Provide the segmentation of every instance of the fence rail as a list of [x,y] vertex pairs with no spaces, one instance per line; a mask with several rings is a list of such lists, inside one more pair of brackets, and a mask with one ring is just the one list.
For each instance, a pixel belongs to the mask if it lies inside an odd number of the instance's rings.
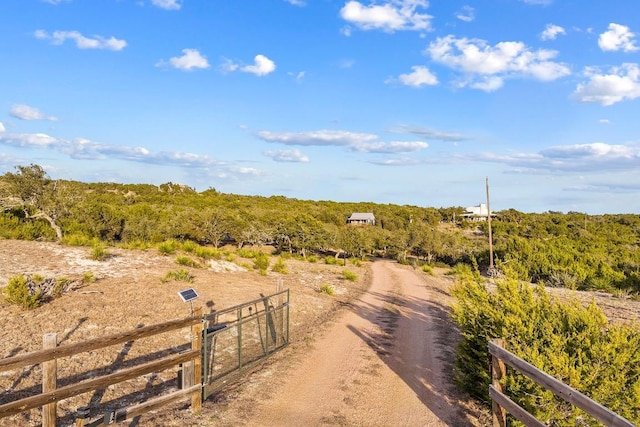
[[[108,386],[154,372],[162,371],[179,364],[194,367],[192,376],[184,383],[188,386],[182,390],[159,397],[155,401],[151,401],[120,410],[114,414],[122,419],[127,419],[149,410],[160,402],[164,404],[191,395],[192,403],[192,411],[200,411],[202,393],[200,367],[201,354],[202,318],[202,308],[197,308],[191,317],[166,322],[94,339],[71,345],[57,346],[56,334],[45,334],[43,342],[44,349],[0,360],[0,372],[41,363],[43,376],[41,393],[0,405],[0,419],[42,406],[42,426],[47,427],[56,426],[56,416],[57,402],[75,396],[92,391],[103,389]],[[191,327],[192,342],[191,350],[167,356],[129,368],[62,387],[57,388],[57,359],[140,339],[184,328]]]
[[500,340],[494,340],[489,343],[489,352],[492,356],[492,384],[489,390],[493,405],[493,427],[506,427],[506,408],[510,414],[528,427],[536,427],[545,425],[530,414],[506,396],[500,382],[506,373],[504,363],[520,372],[538,384],[551,391],[559,397],[584,411],[609,427],[636,427],[631,422],[591,399],[582,393],[565,384],[527,362],[504,349],[504,343]]

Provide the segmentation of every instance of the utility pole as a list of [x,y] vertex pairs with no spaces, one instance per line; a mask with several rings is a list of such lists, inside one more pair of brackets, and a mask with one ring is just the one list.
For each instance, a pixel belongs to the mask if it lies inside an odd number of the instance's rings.
[[489,240],[489,246],[490,260],[489,273],[492,274],[494,269],[494,259],[493,250],[492,237],[491,214],[490,202],[489,191],[489,186],[488,175],[486,178],[486,188],[487,210],[488,236]]

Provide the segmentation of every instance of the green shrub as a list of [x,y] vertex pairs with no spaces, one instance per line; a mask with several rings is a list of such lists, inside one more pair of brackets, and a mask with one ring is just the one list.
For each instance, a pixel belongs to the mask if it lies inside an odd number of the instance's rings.
[[196,268],[201,266],[200,263],[186,256],[180,255],[178,256],[177,256],[175,262],[179,265],[191,267],[196,267]]
[[93,245],[94,241],[85,235],[81,234],[70,234],[63,236],[62,243],[69,246],[88,246]]
[[[585,307],[576,301],[562,302],[552,300],[541,285],[533,289],[529,284],[510,279],[496,281],[496,291],[489,292],[479,278],[470,273],[462,277],[452,291],[456,299],[453,309],[453,317],[460,328],[462,339],[459,344],[454,373],[456,382],[473,395],[488,402],[488,387],[491,380],[487,362],[489,358],[487,347],[488,341],[495,338],[504,338],[506,349],[635,423],[640,422],[640,351],[640,331],[636,326],[609,324],[603,312],[594,303]],[[559,401],[553,394],[515,371],[510,370],[505,383],[508,396],[537,418],[552,426],[600,425],[584,417],[567,403]]]
[[317,256],[313,255],[309,256],[305,259],[310,263],[317,263],[318,259]]
[[335,257],[331,256],[326,256],[324,259],[324,263],[328,265],[336,265],[338,264],[338,260]]
[[144,250],[151,248],[153,246],[150,242],[138,239],[135,239],[119,245],[121,247],[125,249]]
[[243,258],[245,258],[252,259],[257,257],[260,253],[260,252],[254,250],[250,250],[243,248],[241,248],[237,250],[237,255]]
[[288,271],[284,262],[283,258],[279,257],[277,262],[276,262],[272,268],[272,271],[283,274],[288,274]]
[[69,285],[72,281],[70,279],[63,277],[57,279],[54,287],[52,297],[56,298],[62,295],[65,286]]
[[358,258],[351,258],[350,261],[350,263],[356,267],[361,267],[362,265],[362,261]]
[[194,253],[199,246],[194,242],[190,240],[187,240],[183,242],[181,246],[182,250],[188,253]]
[[176,241],[171,239],[172,240],[167,240],[163,242],[158,245],[158,250],[160,254],[165,255],[165,256],[174,254],[180,247],[180,243]]
[[323,293],[331,296],[335,294],[335,292],[332,286],[327,284],[324,284],[320,286],[319,291],[321,293]]
[[432,275],[434,274],[433,269],[430,265],[426,264],[424,264],[421,269],[424,272],[430,275]]
[[182,269],[181,270],[171,271],[167,273],[163,281],[164,282],[171,280],[178,281],[189,282],[193,282],[193,281],[195,277],[190,273],[186,270]]
[[106,260],[109,256],[110,255],[106,248],[101,244],[98,243],[93,246],[90,252],[89,257],[89,258],[93,260],[100,261]]
[[36,308],[40,306],[42,302],[42,297],[40,289],[34,294],[30,294],[27,282],[27,278],[23,275],[22,275],[9,278],[7,286],[3,289],[4,299],[8,303],[22,306],[23,308],[30,309]]
[[266,272],[269,266],[270,262],[268,255],[264,253],[258,253],[255,258],[253,268],[258,270],[262,273],[266,274]]
[[96,281],[96,277],[95,277],[93,272],[91,271],[87,271],[89,272],[85,272],[82,278],[82,282],[85,283],[92,283]]
[[343,270],[342,273],[343,278],[349,281],[355,282],[356,281],[357,281],[357,274],[349,270]]
[[195,255],[205,260],[213,259],[217,259],[218,260],[222,258],[222,254],[220,250],[213,248],[199,246],[194,250]]

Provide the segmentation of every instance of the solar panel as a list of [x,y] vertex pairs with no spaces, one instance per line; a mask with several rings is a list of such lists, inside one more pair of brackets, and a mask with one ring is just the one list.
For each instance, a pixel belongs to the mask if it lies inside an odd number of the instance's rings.
[[189,288],[189,289],[182,290],[178,292],[179,295],[183,301],[184,302],[188,302],[197,298],[198,298],[198,294],[197,293],[193,288]]

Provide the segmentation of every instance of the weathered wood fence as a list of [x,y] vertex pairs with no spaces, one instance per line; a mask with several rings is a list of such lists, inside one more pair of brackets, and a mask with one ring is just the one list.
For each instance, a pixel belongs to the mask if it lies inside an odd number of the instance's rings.
[[489,351],[492,356],[492,384],[489,388],[489,393],[492,400],[492,415],[494,427],[506,427],[506,418],[507,412],[528,427],[541,427],[545,425],[511,399],[505,395],[501,382],[507,373],[505,364],[520,372],[538,384],[551,391],[559,397],[584,411],[609,427],[635,427],[635,424],[620,416],[576,390],[558,380],[504,349],[504,344],[502,340],[494,340],[489,343]]
[[[28,410],[42,407],[42,426],[51,427],[56,425],[57,402],[81,394],[106,388],[108,386],[148,374],[163,371],[182,363],[182,389],[127,408],[120,409],[111,414],[111,421],[120,421],[135,417],[158,407],[191,396],[192,411],[196,412],[200,411],[202,398],[201,367],[201,354],[203,321],[201,308],[197,308],[191,317],[139,328],[70,345],[58,346],[56,334],[45,334],[43,341],[43,349],[34,352],[18,355],[0,360],[0,372],[42,363],[42,393],[0,405],[0,419]],[[170,355],[115,372],[69,385],[57,388],[57,359],[137,340],[180,329],[191,327],[191,349]],[[84,426],[85,419],[81,418],[76,421],[76,425],[80,427]]]

